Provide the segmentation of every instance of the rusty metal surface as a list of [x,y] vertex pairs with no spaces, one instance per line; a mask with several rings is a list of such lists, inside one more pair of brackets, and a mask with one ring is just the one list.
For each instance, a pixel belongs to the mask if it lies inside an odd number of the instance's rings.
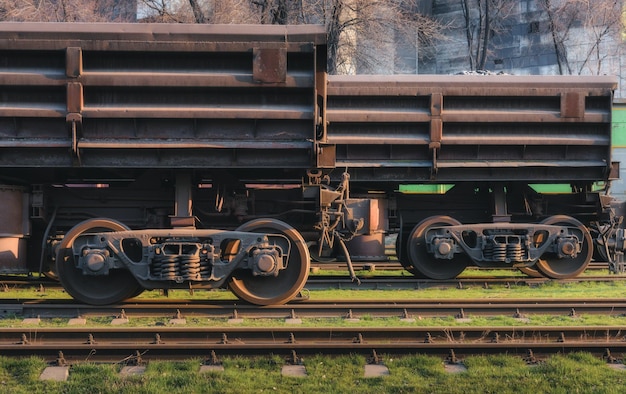
[[489,316],[526,317],[529,323],[534,318],[547,315],[561,318],[596,315],[608,317],[622,316],[626,311],[626,304],[624,300],[612,298],[600,299],[554,299],[538,298],[533,300],[523,299],[468,299],[462,300],[392,299],[376,301],[364,300],[337,301],[297,300],[287,305],[266,306],[262,308],[253,305],[230,301],[212,300],[208,304],[206,300],[164,299],[136,299],[123,304],[107,306],[91,306],[63,300],[5,300],[0,303],[0,309],[7,315],[20,315],[26,317],[38,316],[45,319],[64,318],[104,318],[120,315],[122,310],[129,319],[136,319],[149,317],[168,320],[173,316],[180,314],[188,318],[202,319],[206,318],[226,320],[235,316],[242,319],[274,319],[278,322],[293,315],[303,320],[320,318],[341,319],[350,316],[354,318],[458,318],[461,314],[468,318],[481,318]]
[[315,54],[325,43],[324,29],[318,26],[252,26],[116,24],[5,23],[0,26],[0,87],[4,92],[0,105],[0,167],[34,167],[205,168],[272,168],[281,167],[308,168],[314,165],[314,140],[317,121],[316,77],[325,75],[325,64],[317,63]]
[[191,47],[202,48],[219,47],[220,43],[238,43],[243,46],[248,46],[250,42],[291,43],[301,45],[305,43],[322,44],[326,42],[324,27],[308,25],[225,25],[203,24],[165,24],[123,23],[47,23],[5,22],[0,25],[0,42],[3,48],[24,48],[24,44],[29,42],[30,48],[47,49],[64,49],[68,42],[90,41],[94,48],[119,49],[120,43],[126,43],[128,49],[144,49],[152,43],[170,49],[185,51]]
[[388,180],[416,181],[421,183],[471,180],[556,182],[606,180],[609,172],[611,140],[611,110],[612,92],[616,85],[616,78],[604,76],[587,77],[555,76],[458,76],[395,76],[329,76],[328,101],[328,142],[337,144],[337,166],[350,168],[353,181],[381,178]]
[[607,179],[610,166],[610,116],[612,92],[617,83],[614,77],[447,76],[326,76],[324,28],[317,26],[228,26],[200,25],[5,23],[0,26],[0,87],[4,93],[0,108],[0,167],[103,168],[206,168],[238,169],[287,168],[303,170],[316,167],[349,169],[353,181],[401,182],[506,181],[512,180],[542,182],[596,181]]
[[615,352],[623,352],[626,348],[623,331],[619,327],[601,326],[555,327],[524,326],[520,327],[404,327],[400,328],[344,327],[311,328],[295,327],[257,328],[235,327],[191,327],[107,328],[39,328],[35,331],[10,328],[0,331],[0,353],[13,356],[36,355],[47,357],[58,355],[60,350],[69,359],[95,360],[103,357],[126,356],[138,352],[146,358],[171,358],[207,355],[213,351],[219,354],[273,354],[295,350],[301,353],[325,354],[336,353],[371,353],[372,349],[393,354],[421,353],[446,354],[452,349],[458,354],[495,353],[524,354],[530,349],[552,354],[582,350],[601,353],[608,349]]

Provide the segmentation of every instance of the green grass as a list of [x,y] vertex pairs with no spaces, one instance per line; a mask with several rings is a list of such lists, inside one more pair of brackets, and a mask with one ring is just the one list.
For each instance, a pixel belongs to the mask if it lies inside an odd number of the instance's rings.
[[[511,278],[509,285],[499,284],[490,285],[486,290],[482,285],[467,285],[462,289],[451,289],[447,287],[433,287],[421,289],[395,290],[364,290],[360,289],[326,290],[314,290],[310,292],[312,299],[319,300],[343,299],[347,300],[388,298],[403,299],[504,298],[524,298],[528,297],[541,298],[616,298],[623,297],[626,292],[626,281],[606,282],[579,282],[565,283],[550,281],[540,284],[529,285],[525,283],[516,284],[516,282],[527,277],[517,270],[490,270],[468,269],[460,276],[502,276]],[[68,299],[72,298],[61,288],[48,288],[38,289],[13,286],[7,287],[8,291],[0,291],[0,299]],[[191,293],[187,290],[170,290],[168,299],[175,300],[233,300],[237,298],[228,290],[217,289],[209,291],[201,290],[196,290]],[[393,275],[414,277],[406,271],[368,271],[364,270],[357,273],[360,278],[370,277],[374,278],[381,275]],[[144,299],[163,299],[164,297],[159,290],[145,291],[139,298]],[[336,272],[328,271],[320,271],[323,275],[332,274],[347,277],[347,271]]]
[[[399,357],[382,355],[390,371],[390,376],[366,379],[362,376],[366,358],[357,354],[332,357],[317,355],[305,357],[304,364],[309,375],[304,378],[283,377],[280,372],[284,356],[260,357],[223,357],[224,372],[199,373],[200,360],[194,359],[181,362],[148,362],[146,375],[123,378],[118,374],[120,365],[81,363],[72,366],[69,380],[65,382],[42,382],[37,379],[45,366],[45,361],[37,358],[16,359],[0,357],[0,393],[20,394],[25,393],[209,393],[429,393],[620,393],[626,391],[626,372],[610,369],[600,360],[586,353],[554,356],[534,367],[527,367],[520,357],[503,355],[467,357],[464,361],[469,370],[461,375],[444,372],[441,359],[419,354]],[[416,290],[314,290],[310,295],[312,300],[411,299],[516,298],[623,298],[626,293],[626,282],[605,283],[599,282],[565,283],[548,282],[537,286],[475,286],[458,289],[435,288]],[[413,323],[401,322],[399,318],[380,319],[365,315],[356,323],[346,322],[342,319],[304,319],[302,326],[442,326],[476,325],[480,326],[541,325],[549,326],[570,325],[603,325],[626,326],[626,316],[607,317],[581,314],[578,318],[563,316],[530,315],[528,324],[508,316],[472,317],[471,323],[462,323],[452,318],[417,318]],[[0,293],[0,297],[30,299],[69,298],[62,290],[46,289],[42,292],[15,288],[6,293]],[[170,299],[180,300],[193,299],[235,299],[229,291],[197,291],[192,295],[185,291],[170,291]],[[246,319],[243,325],[263,327],[287,325],[281,319]],[[194,317],[187,319],[188,325],[207,326],[227,326],[225,319],[206,319]],[[168,318],[131,319],[130,326],[168,325]],[[0,327],[22,327],[21,316],[8,316],[0,320]],[[111,317],[88,319],[88,325],[109,327]],[[43,319],[41,326],[57,326],[65,324],[66,319]],[[152,299],[161,297],[158,291],[147,291],[140,298]]]
[[0,391],[15,393],[132,393],[324,393],[534,393],[622,393],[626,387],[626,372],[610,369],[600,360],[586,353],[553,356],[540,365],[529,367],[518,357],[505,355],[468,357],[464,361],[468,372],[453,374],[445,372],[441,358],[423,355],[416,355],[397,357],[381,355],[391,374],[385,377],[363,378],[365,357],[358,355],[348,355],[333,357],[315,355],[303,358],[308,376],[299,378],[282,376],[280,371],[284,362],[281,356],[247,358],[226,356],[223,360],[224,372],[199,373],[201,360],[196,359],[179,362],[149,361],[145,375],[122,378],[118,373],[120,366],[114,365],[84,363],[71,366],[70,379],[66,382],[44,382],[37,379],[45,365],[42,360],[35,358],[17,360],[0,357]]
[[[524,298],[535,299],[567,298],[576,299],[584,299],[623,298],[626,293],[626,282],[586,282],[570,283],[548,282],[537,286],[515,285],[508,287],[504,285],[495,285],[485,289],[481,286],[466,287],[462,289],[434,288],[415,290],[315,290],[310,292],[310,300],[379,300],[383,299],[396,300],[428,300],[493,299],[520,299]],[[302,327],[335,325],[340,326],[402,326],[413,325],[417,326],[466,325],[493,326],[530,325],[554,325],[558,326],[577,325],[618,325],[626,326],[626,316],[614,316],[610,317],[580,314],[579,318],[573,319],[568,316],[528,315],[529,323],[523,323],[510,316],[488,317],[477,317],[469,315],[473,320],[469,323],[461,323],[452,318],[422,318],[414,316],[417,320],[413,323],[404,323],[398,318],[377,319],[367,316],[360,316],[361,320],[357,323],[346,322],[342,319],[304,319]],[[169,300],[183,302],[190,299],[200,300],[235,299],[231,292],[225,290],[207,291],[197,291],[191,296],[188,291],[176,290],[170,292]],[[43,292],[21,289],[15,289],[9,292],[0,293],[0,297],[30,299],[69,298],[62,290],[48,289]],[[142,326],[169,325],[169,316],[157,318],[131,318],[128,326]],[[191,326],[227,326],[226,319],[209,319],[189,316],[186,323]],[[285,326],[283,319],[245,319],[243,325],[252,327]],[[22,316],[10,315],[0,319],[0,327],[24,327]],[[113,316],[87,319],[89,326],[104,327],[109,326]],[[42,319],[41,327],[52,327],[65,325],[68,319]],[[146,299],[164,299],[158,291],[147,291],[139,298]]]
[[431,299],[435,300],[440,299],[499,298],[623,298],[626,293],[626,281],[620,282],[581,282],[563,283],[551,281],[543,284],[529,286],[524,284],[518,285],[512,283],[508,286],[504,285],[489,285],[487,289],[482,286],[466,286],[462,289],[432,287],[423,289],[391,290],[361,290],[357,289],[337,290],[319,290],[311,291],[311,299],[318,300],[329,300],[340,299],[344,300],[367,299]]

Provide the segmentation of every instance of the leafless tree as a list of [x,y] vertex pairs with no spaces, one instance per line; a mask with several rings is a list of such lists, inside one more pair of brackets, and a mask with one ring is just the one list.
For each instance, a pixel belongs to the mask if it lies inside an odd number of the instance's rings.
[[395,56],[388,54],[393,53],[397,41],[413,42],[417,45],[428,46],[437,40],[443,40],[442,32],[446,26],[416,11],[414,2],[406,0],[323,0],[312,2],[309,6],[313,12],[305,11],[305,15],[316,15],[326,27],[329,59],[329,73],[358,73],[378,72],[392,61]]
[[559,74],[571,74],[572,70],[568,60],[566,43],[568,40],[573,27],[581,18],[580,9],[575,2],[563,0],[538,0],[539,5],[544,11],[547,17],[547,31],[551,38],[553,44],[558,66]]
[[516,1],[512,0],[460,0],[462,8],[465,25],[466,37],[469,55],[470,70],[481,70],[485,69],[488,57],[492,50],[493,39],[495,35],[502,33],[507,28],[505,23],[507,19],[511,17],[516,5]]
[[[137,0],[139,16],[143,22],[195,23],[256,23],[279,24],[323,24],[327,28],[330,73],[341,73],[393,71],[394,51],[397,41],[412,42],[416,45],[429,46],[435,39],[442,39],[442,25],[432,19],[420,14],[415,8],[415,1],[409,0]],[[102,7],[103,2],[115,3],[128,0],[0,0],[0,16],[5,20],[78,21],[101,21],[111,20],[111,16],[101,12],[112,7]]]
[[293,24],[322,24],[326,26],[328,41],[329,73],[347,73],[362,72],[380,71],[393,57],[381,57],[380,53],[393,53],[394,43],[404,36],[413,37],[409,42],[414,42],[418,45],[429,46],[435,39],[443,39],[441,23],[418,13],[415,9],[415,2],[410,0],[216,0],[187,0],[176,2],[161,0],[140,0],[149,16],[145,21],[158,22],[236,23]]
[[301,3],[292,1],[288,2],[287,0],[251,0],[251,3],[257,7],[259,14],[261,23],[266,24],[276,24],[285,25],[290,22],[289,16],[294,8],[302,4]]
[[548,21],[547,31],[550,35],[553,41],[560,74],[599,74],[606,72],[605,63],[608,58],[619,58],[620,34],[624,27],[622,17],[622,1],[618,0],[539,0]]
[[200,6],[199,2],[196,0],[188,0],[194,16],[196,23],[203,24],[201,23],[206,23],[209,22]]
[[128,5],[124,1],[114,0],[0,0],[0,20],[5,21],[35,21],[58,22],[91,22],[118,21],[133,19],[126,8]]
[[619,57],[618,49],[621,43],[621,33],[624,29],[622,12],[623,2],[619,0],[581,0],[583,9],[584,20],[584,30],[586,37],[587,49],[582,58],[577,73],[580,74],[587,72],[598,75],[604,71],[604,61],[610,57]]
[[192,23],[196,22],[191,8],[189,2],[162,0],[138,0],[138,12],[140,21],[154,23]]
[[258,12],[250,0],[148,0],[137,0],[141,22],[192,23],[231,24],[256,23],[260,23]]

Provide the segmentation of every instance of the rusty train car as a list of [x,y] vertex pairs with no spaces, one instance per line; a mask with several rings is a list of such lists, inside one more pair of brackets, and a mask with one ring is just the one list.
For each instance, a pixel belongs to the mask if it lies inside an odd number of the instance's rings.
[[[619,267],[625,247],[619,206],[607,192],[619,166],[611,161],[611,108],[615,77],[415,76],[327,76],[325,31],[320,26],[283,26],[2,23],[0,33],[0,273],[43,273],[57,278],[72,297],[88,304],[114,304],[149,289],[208,289],[228,286],[241,299],[260,305],[285,303],[297,296],[307,280],[311,259],[367,260],[385,259],[385,236],[396,234],[396,258],[414,275],[437,279],[453,278],[469,266],[516,267],[530,274],[566,279],[583,271],[595,254]],[[537,185],[567,185],[567,191],[545,193]]]

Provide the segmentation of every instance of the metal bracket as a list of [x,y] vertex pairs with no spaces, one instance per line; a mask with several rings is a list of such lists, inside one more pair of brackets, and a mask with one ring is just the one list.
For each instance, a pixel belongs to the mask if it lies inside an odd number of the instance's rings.
[[432,154],[431,180],[435,178],[438,172],[437,161],[437,156],[438,152],[441,148],[443,129],[442,110],[443,112],[443,95],[440,93],[434,93],[431,95],[430,112],[431,117],[430,124],[430,135],[429,148]]
[[71,143],[71,150],[74,161],[74,164],[80,166],[81,162],[80,152],[78,144],[82,128],[82,115],[77,113],[69,113],[66,117],[66,121],[69,125],[72,142]]

